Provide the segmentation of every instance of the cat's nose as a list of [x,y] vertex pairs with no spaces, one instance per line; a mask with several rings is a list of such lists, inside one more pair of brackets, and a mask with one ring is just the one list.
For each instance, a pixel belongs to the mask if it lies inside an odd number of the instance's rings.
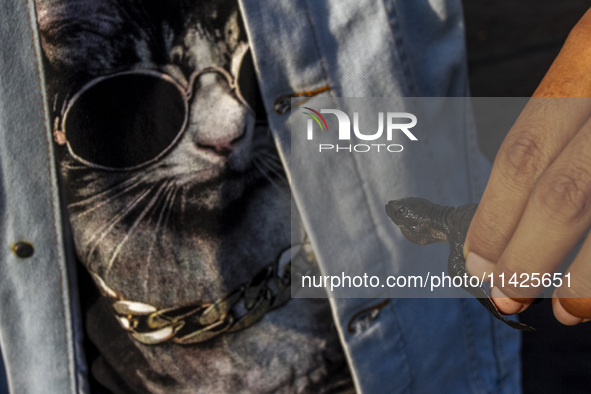
[[232,153],[235,148],[244,137],[245,133],[243,132],[237,137],[223,135],[219,136],[202,136],[196,140],[196,144],[199,148],[212,151],[221,156],[228,156]]
[[200,76],[194,86],[195,94],[191,104],[189,129],[193,132],[193,140],[197,147],[203,150],[215,153],[221,156],[228,156],[240,146],[248,133],[249,125],[254,124],[254,118],[251,112],[235,95],[225,77],[217,73],[208,73]]

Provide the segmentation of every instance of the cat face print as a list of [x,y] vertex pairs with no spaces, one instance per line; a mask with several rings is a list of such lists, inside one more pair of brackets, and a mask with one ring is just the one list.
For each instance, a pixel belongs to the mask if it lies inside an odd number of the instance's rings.
[[[152,310],[221,303],[255,279],[255,275],[273,266],[291,245],[291,199],[289,187],[263,115],[257,117],[256,81],[246,34],[235,0],[36,0],[47,96],[59,160],[59,164],[77,256],[99,285],[106,286],[119,298]],[[293,299],[276,309],[266,311],[246,328],[199,343],[184,345],[167,342],[150,345],[136,341],[115,320],[114,305],[104,298],[88,307],[86,333],[106,362],[94,362],[90,370],[101,383],[113,382],[112,375],[129,385],[114,392],[171,392],[318,392],[320,388],[352,387],[326,299]],[[263,301],[269,301],[268,292],[260,292]]]
[[194,302],[196,298],[215,298],[247,278],[257,266],[268,264],[289,242],[289,194],[270,135],[265,127],[257,127],[254,107],[256,102],[256,81],[244,28],[235,1],[199,2],[180,1],[166,2],[140,1],[38,0],[37,9],[56,143],[62,147],[61,171],[66,185],[68,205],[78,256],[89,269],[127,297],[161,305]]

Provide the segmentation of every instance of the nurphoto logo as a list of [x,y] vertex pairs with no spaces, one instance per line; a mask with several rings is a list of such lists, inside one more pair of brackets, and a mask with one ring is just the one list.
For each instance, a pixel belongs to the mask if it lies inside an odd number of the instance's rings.
[[[363,153],[372,151],[396,153],[402,152],[404,148],[401,144],[391,143],[397,137],[404,136],[411,141],[418,141],[417,137],[409,130],[417,125],[417,117],[413,114],[405,112],[377,112],[378,122],[377,131],[371,130],[360,126],[360,116],[358,112],[353,112],[353,122],[345,112],[337,109],[321,109],[317,111],[308,107],[304,107],[308,112],[302,112],[309,117],[307,124],[307,140],[315,140],[314,128],[330,133],[326,119],[322,114],[330,114],[335,116],[338,122],[338,129],[337,136],[339,141],[351,141],[352,137],[351,129],[357,139],[363,141],[371,141],[375,143],[348,144],[344,143],[318,143],[319,152],[352,152]],[[379,139],[385,143],[377,143]]]

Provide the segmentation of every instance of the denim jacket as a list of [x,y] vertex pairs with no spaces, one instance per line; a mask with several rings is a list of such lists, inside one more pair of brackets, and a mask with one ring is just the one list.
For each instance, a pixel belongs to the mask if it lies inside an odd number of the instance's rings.
[[[0,99],[0,236],[3,247],[0,259],[0,343],[12,392],[72,393],[88,391],[74,269],[74,258],[56,172],[40,54],[40,46],[33,1],[2,0]],[[280,0],[262,3],[256,0],[240,0],[269,121],[282,155],[289,155],[290,147],[288,100],[294,93],[329,88],[321,94],[329,97],[468,96],[468,84],[460,0]],[[384,306],[383,300],[363,299],[331,299],[334,319],[358,392],[449,392],[460,393],[503,392],[520,392],[519,335],[486,313],[474,299],[396,299]],[[386,244],[393,229],[383,214],[383,197],[376,196],[380,177],[398,176],[397,191],[407,195],[420,193],[435,196],[443,190],[444,200],[454,205],[478,200],[485,184],[488,167],[478,152],[473,127],[467,127],[446,137],[457,141],[456,150],[434,160],[447,160],[460,170],[441,178],[427,174],[419,187],[405,168],[413,168],[420,173],[424,159],[407,155],[404,169],[373,167],[372,161],[338,163],[357,167],[357,172],[345,182],[324,184],[326,177],[313,177],[293,190],[308,233],[318,247],[316,252],[322,272],[334,272],[352,251],[338,237],[358,237],[361,233],[372,243]],[[391,263],[408,245],[401,243],[381,249],[377,258],[370,247],[355,245],[363,260],[380,260]],[[334,202],[340,211],[353,213],[337,220],[323,221],[314,202],[320,198]],[[351,334],[346,328],[354,316],[369,307],[377,310],[361,329]],[[21,251],[25,241],[35,248],[31,257]],[[371,173],[376,181],[361,179],[363,173]],[[311,166],[326,168],[331,164],[310,162]],[[301,190],[322,190],[321,196]],[[439,250],[432,257],[441,258]]]

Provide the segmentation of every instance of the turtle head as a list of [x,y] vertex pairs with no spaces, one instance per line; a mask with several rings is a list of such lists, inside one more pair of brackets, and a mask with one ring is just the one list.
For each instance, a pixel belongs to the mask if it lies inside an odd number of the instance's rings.
[[428,214],[433,204],[427,200],[421,198],[410,197],[401,199],[389,201],[386,207],[386,212],[393,222],[399,226],[411,226],[412,224],[416,224],[417,220]]
[[411,197],[390,201],[386,206],[386,213],[394,223],[398,226],[405,237],[412,242],[420,245],[424,245],[435,242],[445,242],[445,235],[439,229],[432,216],[433,208],[437,206],[427,200],[420,198]]

